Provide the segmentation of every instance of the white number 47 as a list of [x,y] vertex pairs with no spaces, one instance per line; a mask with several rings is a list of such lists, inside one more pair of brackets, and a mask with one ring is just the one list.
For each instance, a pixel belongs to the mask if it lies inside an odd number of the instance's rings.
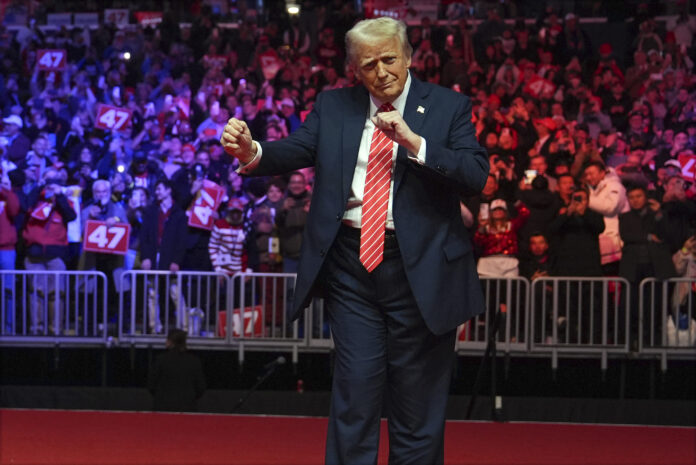
[[63,51],[58,51],[54,52],[48,51],[43,54],[39,61],[40,64],[46,68],[57,68],[60,64],[63,58]]
[[[88,242],[95,244],[100,248],[115,249],[124,235],[125,235],[126,229],[122,227],[114,227],[108,228],[104,225],[99,225],[88,237]],[[108,235],[113,233],[113,238],[109,242]]]

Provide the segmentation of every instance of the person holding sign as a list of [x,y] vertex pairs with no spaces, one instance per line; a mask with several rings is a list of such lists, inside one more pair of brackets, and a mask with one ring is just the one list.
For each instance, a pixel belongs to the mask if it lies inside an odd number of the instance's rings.
[[[124,264],[124,255],[113,254],[108,247],[112,241],[107,242],[106,231],[117,224],[127,222],[125,208],[119,203],[111,200],[111,184],[102,178],[94,181],[92,187],[93,201],[82,210],[82,231],[85,231],[85,238],[86,246],[93,245],[101,246],[101,242],[106,243],[106,249],[99,252],[83,251],[80,261],[80,270],[97,270],[105,273],[108,279],[108,294],[109,298],[108,307],[111,313],[115,313],[118,307],[118,292],[120,288],[120,279]],[[86,224],[88,220],[104,222],[104,226],[87,235]]]

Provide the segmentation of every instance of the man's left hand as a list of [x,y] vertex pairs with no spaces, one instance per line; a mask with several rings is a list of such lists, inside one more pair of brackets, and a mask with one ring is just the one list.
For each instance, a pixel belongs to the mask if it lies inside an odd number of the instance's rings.
[[412,153],[418,153],[420,149],[421,138],[410,129],[398,111],[381,112],[370,119],[376,127],[380,129],[391,139],[401,146],[402,146]]

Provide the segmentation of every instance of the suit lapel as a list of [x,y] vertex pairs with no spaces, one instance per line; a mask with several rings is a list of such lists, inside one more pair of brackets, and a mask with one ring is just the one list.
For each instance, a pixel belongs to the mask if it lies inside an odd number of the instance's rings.
[[[411,84],[404,111],[403,117],[405,122],[414,133],[419,134],[423,123],[430,109],[427,103],[428,88],[424,85],[411,74]],[[409,161],[406,153],[406,149],[400,146],[397,152],[397,163],[395,164],[394,181],[394,192],[397,192],[407,165]]]
[[366,89],[362,86],[356,86],[353,91],[351,100],[346,103],[346,107],[344,123],[342,134],[342,201],[346,202],[350,193],[353,178],[357,161],[360,144],[369,106],[369,98]]

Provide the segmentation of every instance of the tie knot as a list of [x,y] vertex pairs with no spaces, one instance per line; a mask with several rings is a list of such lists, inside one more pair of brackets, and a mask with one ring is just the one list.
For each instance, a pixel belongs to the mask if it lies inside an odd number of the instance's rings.
[[383,103],[379,108],[377,112],[384,112],[393,111],[394,109],[394,108],[391,103]]

